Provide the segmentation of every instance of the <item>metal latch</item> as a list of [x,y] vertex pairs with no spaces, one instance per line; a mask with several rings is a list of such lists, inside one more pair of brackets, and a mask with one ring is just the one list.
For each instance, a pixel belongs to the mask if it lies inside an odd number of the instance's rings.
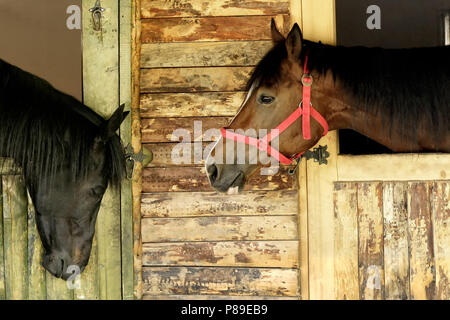
[[144,168],[146,166],[153,160],[153,153],[145,148],[143,146],[138,154],[134,153],[134,150],[130,144],[128,144],[125,149],[126,171],[127,177],[130,181],[133,178],[136,164],[136,162],[140,162]]
[[102,28],[102,24],[101,20],[102,18],[102,14],[105,10],[105,9],[101,7],[100,0],[96,0],[95,6],[88,10],[92,13],[92,17],[94,29],[96,31],[100,31]]

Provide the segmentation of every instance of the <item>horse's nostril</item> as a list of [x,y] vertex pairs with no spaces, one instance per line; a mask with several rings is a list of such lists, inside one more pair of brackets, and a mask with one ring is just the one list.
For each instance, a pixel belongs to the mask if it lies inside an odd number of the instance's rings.
[[214,164],[207,166],[207,169],[209,177],[211,183],[214,183],[216,179],[218,174],[218,170],[216,165]]

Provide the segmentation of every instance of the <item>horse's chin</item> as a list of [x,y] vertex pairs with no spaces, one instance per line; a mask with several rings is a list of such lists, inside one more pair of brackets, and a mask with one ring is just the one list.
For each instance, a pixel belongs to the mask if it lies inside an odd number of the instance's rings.
[[215,181],[211,186],[219,192],[224,193],[231,195],[240,193],[242,191],[245,184],[245,175],[244,173],[240,171],[234,176],[229,179],[225,179],[225,181]]

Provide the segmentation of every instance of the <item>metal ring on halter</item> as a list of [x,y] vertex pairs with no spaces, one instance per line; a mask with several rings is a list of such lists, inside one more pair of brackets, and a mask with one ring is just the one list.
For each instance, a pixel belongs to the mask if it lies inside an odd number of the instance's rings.
[[[301,108],[303,104],[303,99],[301,102],[300,100],[299,107]],[[313,106],[311,101],[310,104],[311,108]]]
[[[312,85],[313,81],[313,77],[309,74],[303,74],[301,80],[303,86],[307,86],[308,87]],[[308,78],[312,81],[310,83],[306,83],[305,80],[307,78]]]
[[304,156],[300,156],[296,161],[298,162],[294,165],[296,166],[292,165],[291,165],[288,170],[288,175],[294,175],[300,164],[301,161],[303,157]]

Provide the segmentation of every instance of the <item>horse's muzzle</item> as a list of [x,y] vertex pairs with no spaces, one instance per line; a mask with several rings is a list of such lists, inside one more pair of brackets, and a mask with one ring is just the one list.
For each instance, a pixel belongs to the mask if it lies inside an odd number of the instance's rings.
[[67,280],[76,273],[81,274],[85,267],[85,265],[81,266],[71,263],[69,258],[64,256],[64,254],[58,254],[52,253],[50,254],[44,255],[42,264],[44,268],[54,276],[58,278],[62,278],[63,280]]

